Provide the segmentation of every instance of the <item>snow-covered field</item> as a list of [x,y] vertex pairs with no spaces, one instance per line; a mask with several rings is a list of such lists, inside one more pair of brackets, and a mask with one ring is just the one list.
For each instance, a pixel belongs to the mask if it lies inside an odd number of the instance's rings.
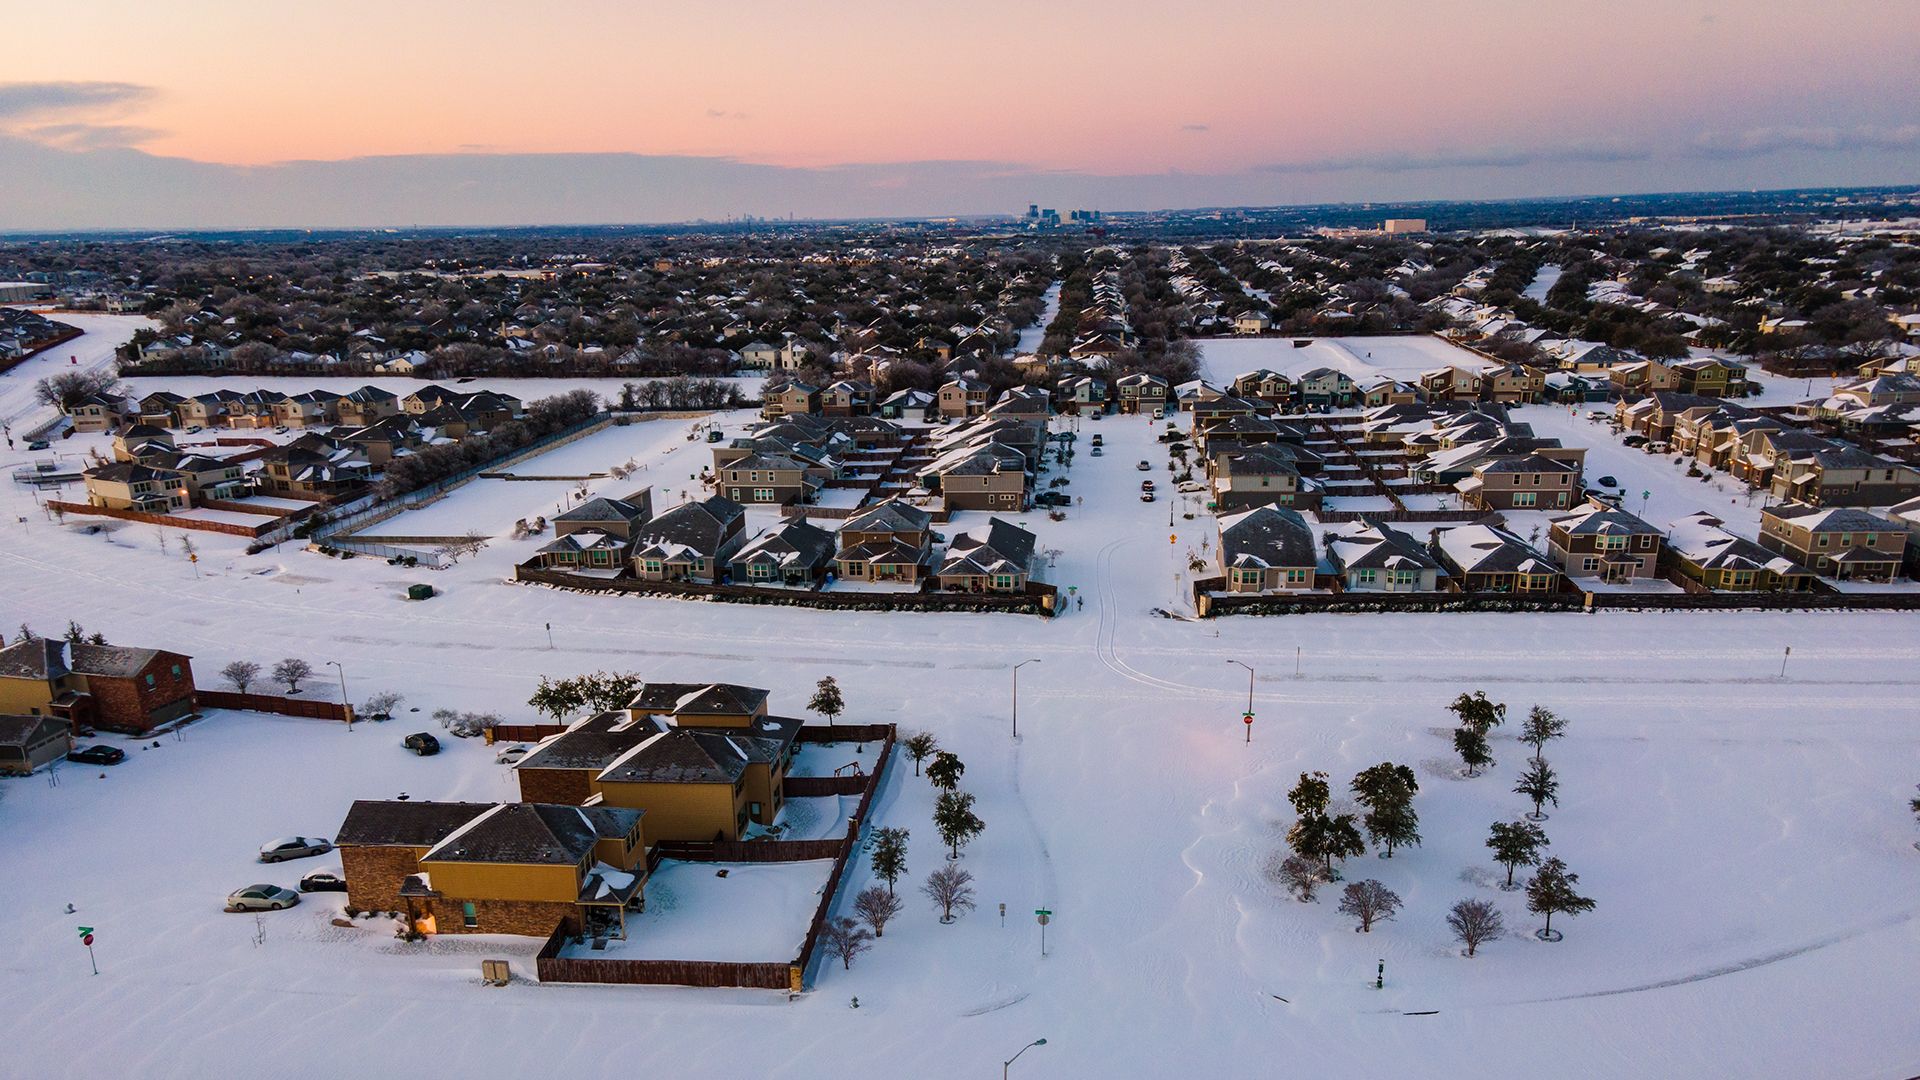
[[1289,338],[1223,338],[1200,340],[1202,376],[1223,387],[1238,375],[1264,368],[1293,377],[1322,366],[1341,370],[1358,382],[1382,376],[1406,382],[1417,382],[1420,373],[1454,365],[1476,370],[1493,365],[1486,358],[1435,337],[1424,335],[1316,338],[1306,347],[1295,348]]
[[833,867],[832,860],[777,864],[730,864],[692,863],[664,860],[647,882],[647,911],[628,917],[628,939],[610,941],[602,952],[585,947],[573,947],[562,955],[606,959],[709,960],[727,962],[780,962],[797,956]]
[[[1315,616],[1194,622],[1149,617],[1184,588],[1174,569],[1211,529],[1137,500],[1139,458],[1165,462],[1142,419],[1082,421],[1107,437],[1107,457],[1079,456],[1068,492],[1087,499],[1062,522],[1023,518],[1060,557],[1050,579],[1086,598],[1060,618],[834,612],[566,593],[504,582],[530,546],[501,541],[439,573],[284,550],[247,557],[238,538],[201,536],[199,573],[143,526],[83,537],[40,516],[24,491],[0,491],[0,624],[56,633],[70,618],[118,643],[165,645],[192,654],[203,686],[231,659],[303,656],[325,673],[306,692],[334,698],[341,663],[354,701],[390,687],[423,711],[359,726],[219,713],[149,748],[119,766],[0,781],[0,937],[10,944],[0,1006],[7,1075],[185,1077],[260,1072],[294,1078],[419,1070],[465,1075],[981,1075],[1037,1037],[1015,1073],[1081,1077],[1287,1074],[1424,1077],[1911,1077],[1920,1045],[1910,1006],[1920,989],[1920,832],[1905,806],[1920,778],[1915,617],[1896,613],[1658,613]],[[850,972],[823,965],[811,994],[533,984],[531,939],[440,937],[423,947],[328,924],[339,898],[322,896],[261,921],[219,911],[226,892],[257,880],[287,884],[333,859],[261,867],[254,848],[280,834],[330,835],[354,798],[509,799],[515,788],[487,747],[450,738],[442,755],[420,760],[398,745],[442,705],[532,720],[524,702],[540,678],[601,669],[769,687],[775,712],[799,713],[820,676],[835,675],[848,699],[844,720],[929,729],[961,757],[987,831],[965,853],[981,907],[946,927],[912,886],[944,860],[930,817],[933,789],[902,760],[876,804],[876,822],[911,828],[905,914]],[[1336,911],[1337,889],[1301,905],[1263,876],[1292,814],[1284,796],[1302,770],[1328,770],[1339,793],[1357,770],[1390,759],[1419,773],[1422,847],[1347,861],[1346,879],[1379,878],[1407,907],[1365,936]],[[1569,738],[1547,749],[1563,787],[1544,827],[1598,910],[1554,923],[1566,940],[1538,943],[1519,894],[1497,889],[1486,828],[1528,809],[1511,791],[1526,752],[1498,729],[1490,773],[1459,779],[1443,703],[1478,687],[1520,714],[1537,701],[1570,718]],[[1465,960],[1443,926],[1445,909],[1466,896],[1494,900],[1514,933]],[[728,878],[674,889],[676,926]],[[479,985],[478,960],[510,958],[518,978],[504,990]],[[1247,674],[1228,659],[1256,667],[1254,740],[1242,741]],[[780,899],[748,933],[791,936]],[[1036,657],[1019,678],[1020,740],[1009,738],[1013,664]],[[75,926],[96,927],[101,975],[92,977]],[[405,604],[400,587],[424,578],[442,593]],[[1033,910],[1053,911],[1043,958]],[[718,902],[711,932],[739,915]]]

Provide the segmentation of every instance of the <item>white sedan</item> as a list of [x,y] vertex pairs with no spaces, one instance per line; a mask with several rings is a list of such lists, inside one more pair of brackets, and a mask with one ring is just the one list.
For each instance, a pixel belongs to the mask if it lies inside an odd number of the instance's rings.
[[331,842],[325,839],[295,836],[279,839],[262,846],[259,852],[260,861],[269,863],[324,854],[334,850]]
[[272,884],[256,884],[248,886],[229,895],[227,899],[229,907],[236,910],[279,910],[296,905],[301,901],[298,893]]

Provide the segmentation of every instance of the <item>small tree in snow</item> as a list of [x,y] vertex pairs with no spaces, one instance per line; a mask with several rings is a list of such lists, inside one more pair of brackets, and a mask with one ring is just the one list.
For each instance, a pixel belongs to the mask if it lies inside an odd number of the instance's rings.
[[553,681],[543,675],[535,694],[529,698],[528,705],[559,722],[580,711],[603,712],[626,708],[645,682],[638,673],[595,672]]
[[84,643],[85,639],[84,629],[76,622],[70,619],[64,640],[73,644]]
[[434,549],[436,553],[446,557],[451,564],[457,564],[460,557],[475,554],[485,546],[489,538],[476,530],[469,530],[466,534],[449,540],[441,544]]
[[943,924],[954,922],[956,910],[963,912],[974,909],[974,891],[971,886],[972,874],[954,864],[950,863],[942,866],[928,876],[921,890],[942,912],[940,920]]
[[1542,803],[1551,802],[1558,807],[1557,796],[1558,780],[1550,766],[1543,758],[1535,757],[1514,790],[1533,801],[1535,809],[1530,818],[1536,821],[1544,819]]
[[1571,916],[1591,911],[1597,905],[1595,900],[1578,895],[1574,888],[1579,879],[1578,875],[1568,872],[1563,861],[1556,857],[1545,861],[1526,887],[1529,912],[1546,916],[1546,924],[1541,933],[1542,938],[1551,936],[1551,916],[1557,912]]
[[370,719],[387,719],[395,707],[405,700],[403,695],[389,691],[382,691],[371,696],[361,707],[361,712]]
[[844,969],[850,970],[852,958],[871,949],[873,935],[863,927],[858,926],[853,918],[837,917],[828,920],[824,925],[819,940],[820,944],[827,956],[842,959]]
[[450,709],[439,709],[432,714],[433,718],[442,723],[444,729],[454,736],[461,738],[469,738],[479,736],[499,724],[501,719],[498,715],[463,712]]
[[1534,747],[1536,761],[1540,758],[1545,743],[1563,736],[1567,721],[1543,706],[1533,705],[1519,737],[1520,742]]
[[1419,790],[1412,768],[1387,762],[1361,771],[1350,785],[1357,801],[1367,808],[1363,823],[1372,842],[1386,845],[1386,856],[1390,858],[1395,846],[1420,843],[1416,815],[1411,805],[1412,797]]
[[832,724],[844,710],[844,702],[842,694],[833,677],[828,676],[821,679],[816,685],[816,690],[808,705],[808,709],[825,717]]
[[1359,919],[1361,932],[1370,932],[1372,923],[1380,919],[1390,919],[1401,904],[1400,898],[1379,881],[1370,879],[1349,884],[1345,887],[1339,909],[1340,913]]
[[1489,744],[1483,732],[1471,726],[1463,726],[1455,730],[1453,737],[1455,749],[1467,767],[1467,773],[1469,777],[1476,775],[1479,768],[1496,763],[1491,756]]
[[1452,907],[1446,921],[1457,939],[1467,946],[1466,955],[1472,958],[1479,944],[1501,937],[1505,931],[1502,915],[1491,901],[1466,898]]
[[1512,888],[1514,870],[1521,865],[1536,865],[1540,862],[1539,849],[1550,842],[1538,826],[1528,822],[1518,821],[1511,823],[1494,823],[1486,845],[1495,851],[1496,861],[1506,866],[1510,872],[1504,888]]
[[906,857],[906,842],[910,836],[908,829],[895,827],[881,827],[872,832],[873,848],[871,862],[874,874],[888,882],[888,893],[892,893],[896,879],[907,872]]
[[1483,737],[1490,728],[1503,723],[1506,712],[1506,704],[1490,702],[1483,691],[1476,691],[1471,695],[1464,693],[1446,707],[1454,713],[1462,726],[1475,728]]
[[1315,889],[1321,884],[1328,880],[1325,870],[1318,859],[1298,854],[1292,854],[1270,865],[1269,873],[1290,895],[1294,895],[1302,902],[1313,902]]
[[939,795],[933,818],[942,840],[950,846],[950,860],[959,858],[959,850],[984,830],[984,823],[971,810],[975,797],[968,792],[948,791]]
[[947,751],[939,751],[934,756],[934,760],[926,769],[926,774],[934,786],[950,792],[956,789],[965,767],[957,755]]
[[916,776],[920,775],[920,768],[922,761],[931,756],[939,749],[936,737],[931,732],[918,732],[904,740],[902,744],[906,750],[908,755],[914,763]]
[[884,890],[877,886],[872,886],[863,890],[856,898],[854,906],[855,913],[871,927],[875,938],[882,936],[884,925],[898,915],[903,902],[889,890]]
[[220,673],[223,678],[235,687],[236,691],[243,694],[247,693],[249,687],[258,679],[261,669],[259,664],[243,660],[236,660],[225,666]]
[[1330,801],[1330,790],[1325,772],[1303,773],[1288,797],[1300,816],[1286,836],[1287,841],[1297,854],[1321,860],[1328,880],[1336,879],[1332,861],[1364,854],[1365,844],[1351,814],[1330,816],[1325,813]]
[[284,684],[290,694],[298,692],[298,684],[312,675],[313,669],[305,660],[288,657],[276,664],[271,673],[274,681]]
[[31,641],[39,639],[37,634],[30,628],[29,624],[23,621],[18,628],[18,635],[15,643]]

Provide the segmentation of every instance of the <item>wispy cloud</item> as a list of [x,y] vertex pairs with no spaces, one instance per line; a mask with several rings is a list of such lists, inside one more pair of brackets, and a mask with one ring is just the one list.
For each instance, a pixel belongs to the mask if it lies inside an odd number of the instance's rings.
[[166,133],[156,129],[134,125],[100,125],[73,123],[72,124],[42,125],[25,129],[22,134],[38,142],[63,149],[80,150],[133,147],[160,137]]
[[13,120],[75,112],[98,112],[127,109],[146,104],[159,95],[155,88],[138,84],[114,82],[0,82],[0,120]]
[[1542,163],[1608,163],[1644,160],[1654,155],[1647,147],[1618,143],[1578,143],[1552,147],[1528,147],[1500,146],[1416,153],[1389,151],[1288,163],[1278,163],[1256,166],[1256,171],[1279,173],[1323,173],[1357,171],[1392,173],[1446,169],[1519,168]]
[[706,109],[706,116],[710,119],[723,119],[744,120],[748,119],[747,114],[737,111],[731,112],[720,109]]
[[1185,132],[1206,132],[1210,130],[1210,126],[1199,124],[1187,124],[1182,126],[1178,129]]
[[1687,149],[1696,156],[1724,159],[1745,158],[1787,151],[1850,152],[1880,150],[1912,150],[1920,148],[1920,125],[1906,125],[1895,128],[1864,126],[1848,129],[1829,127],[1763,127],[1735,133],[1710,132],[1699,135],[1689,143]]

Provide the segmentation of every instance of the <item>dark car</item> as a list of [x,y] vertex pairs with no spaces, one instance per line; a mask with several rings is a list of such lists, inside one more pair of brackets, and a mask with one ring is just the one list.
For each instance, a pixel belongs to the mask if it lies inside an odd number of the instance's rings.
[[1605,487],[1620,487],[1619,483],[1615,477],[1609,475],[1600,477],[1598,481],[1599,485]]
[[1071,504],[1071,497],[1061,492],[1045,492],[1035,496],[1033,501],[1037,505],[1063,507]]
[[340,872],[333,870],[326,870],[310,874],[302,878],[298,887],[300,892],[333,891],[347,892],[348,886]]
[[71,762],[95,765],[116,765],[125,759],[125,752],[119,748],[103,745],[94,745],[73,750],[66,755],[66,759]]
[[29,451],[43,451],[50,449],[50,443],[44,439],[37,439],[26,442],[26,449]]
[[1091,438],[1091,445],[1096,446],[1103,446],[1103,436],[1099,433],[1094,433]]
[[426,731],[409,735],[403,741],[403,746],[421,756],[431,756],[438,753],[440,749],[440,744],[436,737]]
[[1630,448],[1637,448],[1647,444],[1649,440],[1646,436],[1637,434],[1625,436],[1622,440],[1623,445]]

